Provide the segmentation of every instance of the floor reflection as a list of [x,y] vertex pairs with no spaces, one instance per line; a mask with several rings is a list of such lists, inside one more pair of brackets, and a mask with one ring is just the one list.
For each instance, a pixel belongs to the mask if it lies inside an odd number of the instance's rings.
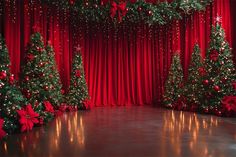
[[[191,114],[187,114],[183,112],[179,112],[172,111],[168,112],[164,112],[164,121],[163,134],[170,137],[170,143],[168,143],[169,149],[173,150],[175,155],[178,156],[183,156],[181,155],[185,152],[180,152],[186,150],[187,148],[183,149],[181,148],[186,147],[181,145],[182,144],[186,144],[187,141],[189,149],[191,152],[192,156],[194,154],[200,156],[208,156],[210,157],[213,152],[209,152],[209,142],[206,136],[210,137],[212,134],[212,130],[217,129],[218,125],[219,118],[218,117],[208,116],[203,117],[195,114],[195,113]],[[186,141],[187,136],[188,137],[190,138]],[[224,132],[221,133],[224,134]]]
[[10,136],[5,140],[0,142],[0,157],[8,156],[44,157],[64,156],[73,157],[123,157],[127,156],[144,157],[170,157],[168,156],[178,157],[183,156],[200,157],[231,157],[235,156],[236,150],[236,119],[231,118],[222,118],[206,115],[199,115],[194,113],[173,111],[162,109],[157,109],[149,107],[116,107],[108,108],[96,108],[89,112],[81,112],[67,113],[45,126],[36,128],[32,132]]

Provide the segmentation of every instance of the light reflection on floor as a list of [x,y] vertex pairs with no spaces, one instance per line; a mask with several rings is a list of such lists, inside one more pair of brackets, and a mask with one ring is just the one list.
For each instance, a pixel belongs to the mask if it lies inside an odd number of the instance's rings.
[[66,156],[71,157],[76,156],[81,157],[85,156],[98,157],[123,157],[127,156],[144,157],[150,157],[154,156],[163,157],[179,157],[183,156],[200,157],[226,157],[235,156],[236,150],[236,119],[230,118],[221,118],[213,116],[202,115],[186,112],[173,111],[148,107],[108,107],[106,108],[95,108],[91,111],[87,112],[81,112],[67,113],[56,119],[48,125],[43,127],[35,128],[32,132],[10,136],[4,141],[0,141],[0,156],[14,156],[45,157],[43,156],[55,157]]

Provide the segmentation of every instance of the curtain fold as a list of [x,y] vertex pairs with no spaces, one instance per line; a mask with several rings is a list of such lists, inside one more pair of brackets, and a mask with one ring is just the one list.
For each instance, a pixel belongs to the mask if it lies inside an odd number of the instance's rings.
[[204,11],[189,16],[185,16],[181,21],[175,21],[163,27],[159,26],[153,26],[149,27],[145,24],[131,25],[124,24],[118,25],[108,24],[108,25],[83,22],[75,24],[71,19],[70,13],[47,7],[34,1],[24,0],[24,4],[16,0],[12,0],[16,2],[6,1],[1,5],[4,11],[0,16],[0,32],[4,35],[10,54],[12,72],[18,77],[20,70],[20,65],[24,59],[24,53],[32,31],[32,27],[36,25],[40,26],[45,42],[49,40],[52,42],[56,53],[56,60],[64,88],[68,90],[70,77],[71,64],[73,56],[73,52],[79,43],[82,48],[82,53],[87,83],[91,98],[90,102],[92,106],[136,105],[160,104],[162,95],[164,91],[164,84],[171,62],[171,57],[174,52],[180,53],[185,77],[187,76],[192,50],[195,43],[198,42],[202,51],[202,56],[205,56],[210,36],[211,24],[214,23],[216,16],[222,16],[222,25],[225,30],[227,39],[233,49],[233,53],[236,54],[236,31],[233,29],[236,25],[236,20],[234,17],[236,14],[236,2],[233,0],[217,0]]

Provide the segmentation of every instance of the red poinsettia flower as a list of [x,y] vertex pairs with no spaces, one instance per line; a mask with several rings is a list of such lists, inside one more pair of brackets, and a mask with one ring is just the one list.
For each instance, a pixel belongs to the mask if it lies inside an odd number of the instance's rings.
[[222,102],[222,108],[228,112],[232,111],[235,112],[236,112],[236,96],[226,96],[222,99],[221,104]]
[[34,111],[32,108],[31,104],[28,104],[25,108],[25,109],[18,110],[17,112],[20,117],[19,122],[21,125],[21,132],[32,130],[32,129],[34,125],[35,124],[39,123],[38,116],[39,118],[39,114],[35,112]]
[[203,76],[206,74],[206,70],[202,67],[201,66],[198,70],[200,75]]
[[76,76],[79,77],[81,76],[80,70],[76,70],[75,73]]
[[214,50],[212,50],[210,54],[210,60],[211,60],[215,62],[218,60],[219,55],[218,51]]
[[54,113],[54,108],[53,107],[49,101],[45,101],[43,102],[45,109],[45,111],[52,113]]
[[0,139],[4,137],[5,135],[6,137],[6,133],[3,129],[4,120],[2,119],[0,119]]

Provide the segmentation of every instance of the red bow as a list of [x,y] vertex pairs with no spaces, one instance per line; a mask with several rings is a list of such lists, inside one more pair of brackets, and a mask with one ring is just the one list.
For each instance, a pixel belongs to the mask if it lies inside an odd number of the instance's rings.
[[119,4],[117,4],[117,3],[113,1],[111,7],[110,11],[110,15],[113,19],[115,16],[117,12],[118,14],[118,21],[121,22],[123,17],[125,16],[127,12],[126,7],[126,2],[122,2]]

